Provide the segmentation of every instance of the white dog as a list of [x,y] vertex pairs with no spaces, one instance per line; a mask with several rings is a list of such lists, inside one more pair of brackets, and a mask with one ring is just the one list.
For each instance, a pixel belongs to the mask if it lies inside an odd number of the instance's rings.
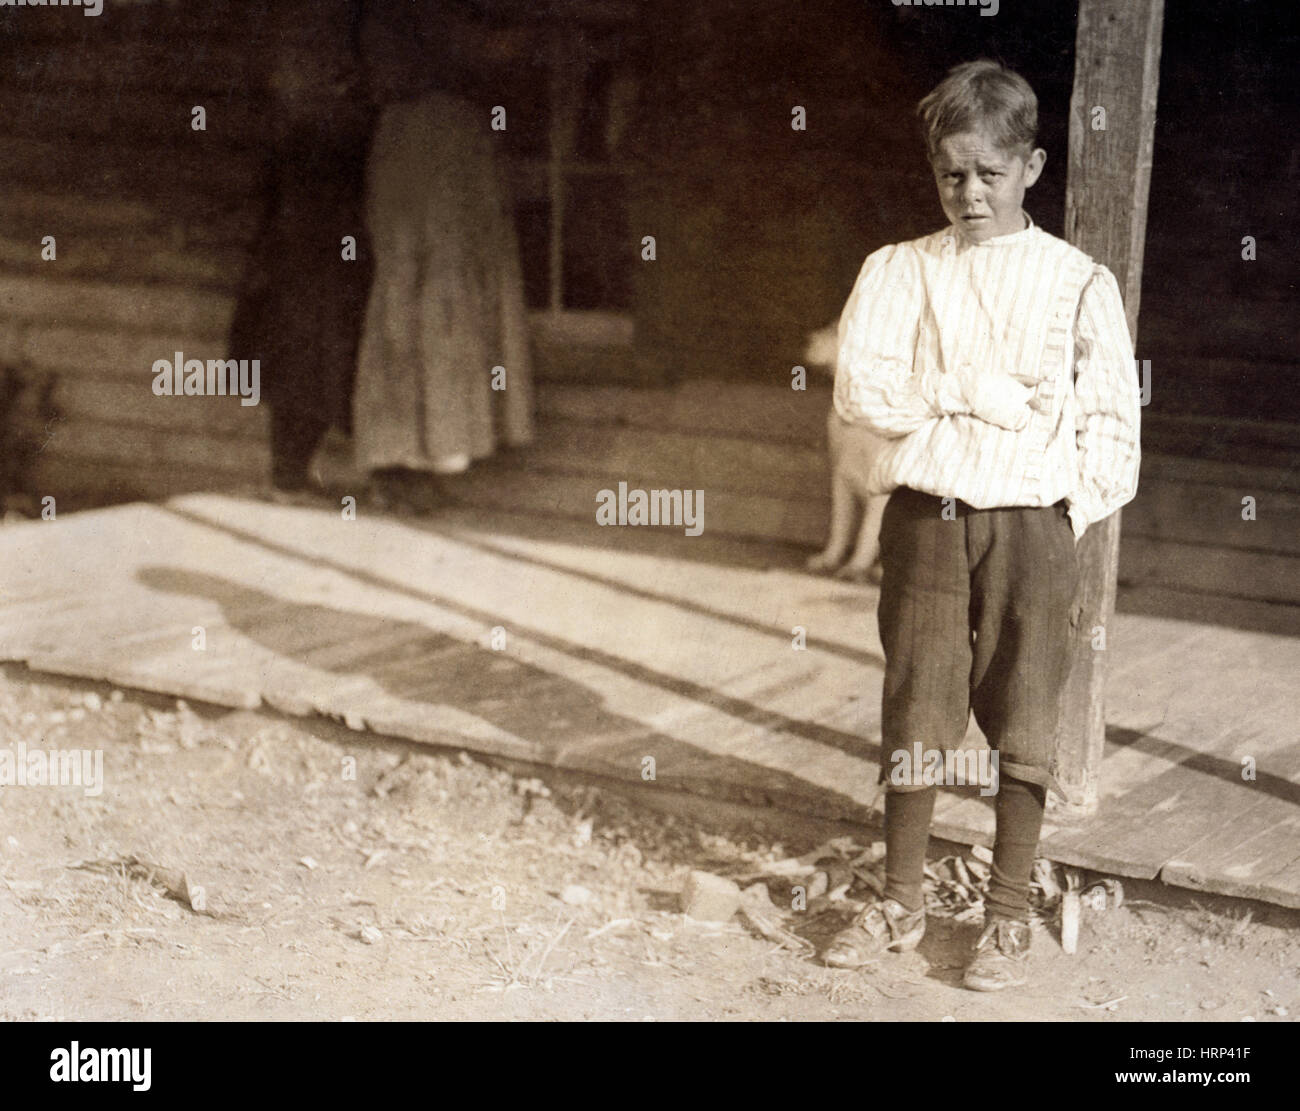
[[[888,496],[869,493],[868,480],[885,440],[864,426],[850,424],[839,417],[832,405],[828,418],[828,439],[832,478],[832,502],[830,535],[824,551],[806,561],[807,570],[818,573],[834,573],[837,577],[859,582],[880,582],[879,539],[881,519]],[[838,345],[838,323],[810,333],[804,357],[808,366],[828,370],[833,377],[836,368]]]

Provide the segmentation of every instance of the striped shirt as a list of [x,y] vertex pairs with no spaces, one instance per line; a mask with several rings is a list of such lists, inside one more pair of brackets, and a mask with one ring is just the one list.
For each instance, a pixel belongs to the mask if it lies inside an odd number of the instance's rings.
[[[867,257],[840,320],[834,405],[843,420],[868,425],[886,438],[870,476],[870,486],[881,494],[902,485],[937,496],[953,496],[977,508],[1051,505],[1065,498],[1075,536],[1129,501],[1136,491],[1139,462],[1139,393],[1129,332],[1117,282],[1108,269],[1033,224],[1022,231],[971,244],[953,226],[914,241],[884,247]],[[957,383],[973,381],[1027,398],[1016,432],[975,416]]]

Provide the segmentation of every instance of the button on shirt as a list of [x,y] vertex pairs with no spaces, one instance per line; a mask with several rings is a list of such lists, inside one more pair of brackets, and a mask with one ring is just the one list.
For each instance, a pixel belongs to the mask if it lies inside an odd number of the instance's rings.
[[[1136,491],[1139,461],[1139,400],[1132,345],[1117,282],[1110,271],[1070,245],[1032,225],[1025,230],[974,244],[952,227],[917,240],[881,248],[866,259],[840,321],[834,407],[845,421],[866,424],[887,438],[869,480],[881,494],[903,485],[936,496],[953,496],[977,508],[1050,505],[1065,498],[1075,536],[1130,501]],[[1031,388],[1024,425],[1014,432],[973,415],[956,383],[982,375],[1012,376]]]

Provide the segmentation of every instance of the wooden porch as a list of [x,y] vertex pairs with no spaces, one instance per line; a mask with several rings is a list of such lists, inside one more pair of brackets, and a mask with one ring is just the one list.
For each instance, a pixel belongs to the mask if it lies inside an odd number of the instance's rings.
[[[808,576],[798,569],[806,548],[725,537],[711,526],[697,539],[666,528],[598,528],[593,519],[462,508],[426,523],[279,506],[227,495],[197,494],[72,514],[0,529],[0,661],[213,703],[335,716],[354,728],[638,784],[643,791],[680,791],[851,821],[870,822],[879,801],[875,784],[882,661],[874,623],[875,590]],[[1101,809],[1085,823],[1049,826],[1042,853],[1078,866],[1300,908],[1300,698],[1295,689],[1300,650],[1289,607],[1205,597],[1194,621],[1161,614],[1188,611],[1158,587],[1124,589],[1108,638],[1111,655]],[[945,793],[937,811],[936,834],[965,843],[991,843],[993,809],[973,791]],[[806,648],[793,647],[795,626],[806,630]]]

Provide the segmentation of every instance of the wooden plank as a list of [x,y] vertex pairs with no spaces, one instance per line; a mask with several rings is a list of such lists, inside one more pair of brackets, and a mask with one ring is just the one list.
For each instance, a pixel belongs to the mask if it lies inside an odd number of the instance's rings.
[[223,620],[231,633],[279,656],[305,664],[317,670],[352,672],[364,660],[368,666],[373,655],[391,659],[394,653],[432,633],[417,626],[403,626],[406,636],[396,637],[391,621],[352,610],[303,603],[278,598],[252,586],[230,583],[224,588],[230,592],[221,602]]
[[1300,638],[1300,607],[1238,598],[1225,598],[1179,590],[1154,584],[1120,585],[1117,601],[1117,611],[1121,614],[1140,614],[1146,616],[1170,618],[1186,621],[1193,619],[1224,628],[1238,628],[1284,636]]
[[[1263,490],[1249,485],[1228,487],[1159,480],[1143,482],[1134,501],[1124,508],[1124,543],[1133,537],[1164,541],[1178,541],[1191,546],[1250,549],[1262,553],[1300,555],[1300,493]],[[1243,519],[1243,496],[1253,497],[1254,519]]]
[[45,321],[58,326],[103,324],[129,332],[192,333],[196,338],[221,339],[227,335],[233,316],[235,298],[207,291],[198,291],[188,288],[104,283],[0,274],[0,313],[13,319]]
[[[1282,419],[1264,420],[1247,420],[1189,414],[1158,413],[1149,411],[1143,413],[1143,429],[1144,445],[1151,444],[1167,454],[1217,459],[1226,462],[1258,460],[1250,452],[1263,447],[1289,452],[1292,457],[1300,457],[1296,423]],[[1284,379],[1289,376],[1300,377],[1300,366],[1261,366],[1251,363],[1252,372],[1262,379]],[[1191,374],[1195,373],[1195,365],[1180,364],[1180,372]]]
[[[263,703],[260,695],[242,683],[223,684],[219,676],[212,673],[202,673],[193,678],[172,674],[151,673],[124,667],[105,669],[105,680],[117,686],[239,709],[255,710]],[[35,672],[81,679],[89,676],[82,660],[61,656],[33,656],[23,661]]]
[[[226,482],[255,482],[269,473],[270,453],[266,442],[252,435],[225,437],[209,431],[201,434],[189,430],[145,425],[117,425],[90,419],[79,418],[52,422],[39,455],[39,465],[55,457],[79,462],[88,471],[102,461],[118,461],[141,467],[180,471],[194,467],[202,471],[223,473]],[[227,403],[238,408],[239,400],[226,398]],[[144,404],[154,399],[149,394]]]
[[37,457],[27,476],[27,487],[39,497],[55,496],[60,516],[70,507],[78,507],[88,503],[125,502],[184,494],[199,491],[230,490],[233,485],[264,485],[265,476],[234,475],[227,469],[189,465],[182,468],[161,468],[141,460],[64,457],[42,454]]
[[10,319],[0,319],[0,358],[7,367],[13,368],[21,365],[23,360],[24,330],[25,326],[22,322]]
[[[57,85],[44,73],[39,88],[15,84],[11,80],[0,83],[0,100],[7,108],[3,129],[4,135],[42,140],[60,139],[77,144],[99,140],[130,146],[180,146],[195,135],[189,128],[190,109],[201,102],[207,111],[208,129],[203,138],[234,147],[263,148],[269,144],[265,122],[270,105],[267,96],[249,95],[246,89],[224,89],[218,94],[192,88],[168,93],[156,88],[139,91],[130,96],[87,96],[84,89]],[[109,86],[118,91],[123,87],[116,75]]]
[[[692,538],[649,530],[621,530],[593,556],[589,524],[473,510],[451,510],[440,521],[442,534],[471,550],[502,555],[521,567],[545,567],[587,582],[601,583],[627,595],[652,600],[758,632],[788,651],[793,626],[804,627],[809,655],[816,659],[823,653],[851,662],[856,667],[849,698],[871,702],[869,689],[860,686],[857,668],[879,668],[884,661],[873,621],[855,619],[870,609],[874,588],[843,585],[828,590],[824,581],[801,572],[803,552],[783,552],[766,542],[756,543],[708,535]],[[737,590],[737,574],[759,574],[753,589]],[[856,615],[854,620],[844,621],[845,612]]]
[[[478,468],[457,480],[457,496],[466,504],[530,513],[554,514],[591,522],[593,530],[606,531],[595,523],[596,495],[602,489],[616,490],[619,481],[626,481],[630,488],[656,488],[636,474],[599,477],[543,473],[513,473],[499,469]],[[707,491],[704,503],[704,533],[763,539],[820,547],[824,543],[828,522],[828,501],[794,502],[767,496],[723,491]],[[670,529],[681,536],[683,528]]]
[[798,448],[731,436],[706,436],[623,427],[551,422],[529,453],[529,466],[558,473],[609,475],[635,473],[643,480],[664,487],[763,493],[775,498],[828,500],[831,478],[824,451]]
[[[156,396],[151,393],[151,377],[137,369],[132,381],[102,379],[60,374],[56,378],[51,400],[62,419],[70,421],[87,421],[105,425],[105,435],[111,435],[111,427],[136,425],[209,435],[219,439],[231,438],[264,439],[268,434],[268,407],[264,405],[245,407],[221,397],[190,397]],[[13,410],[18,416],[30,419],[38,418],[36,391],[28,389]]]
[[593,424],[616,424],[710,435],[759,438],[775,443],[823,445],[831,398],[830,384],[822,384],[815,373],[810,373],[807,391],[790,390],[788,367],[784,386],[710,380],[687,382],[673,388],[637,389],[553,385],[538,391],[539,413],[544,417]]
[[[191,625],[152,626],[123,635],[116,632],[122,627],[120,606],[112,617],[109,628],[94,623],[98,614],[88,610],[85,621],[59,646],[45,651],[29,650],[20,657],[34,671],[99,680],[118,686],[130,687],[242,708],[256,708],[262,700],[257,681],[249,682],[247,653],[241,650],[221,654],[219,640],[209,655],[192,649]],[[208,618],[204,628],[218,633],[220,624]]]
[[1159,539],[1155,540],[1126,534],[1119,561],[1119,573],[1126,584],[1150,584],[1209,595],[1244,598],[1295,605],[1300,602],[1300,562],[1294,555],[1260,552]]
[[[1164,770],[1128,787],[1118,797],[1103,800],[1094,818],[1084,827],[1054,831],[1043,839],[1042,852],[1050,856],[1058,852],[1086,853],[1094,868],[1125,874],[1124,869],[1138,863],[1155,864],[1156,873],[1180,884],[1242,897],[1262,897],[1294,906],[1300,890],[1292,885],[1288,896],[1283,875],[1295,859],[1294,842],[1259,843],[1259,829],[1251,831],[1249,851],[1226,856],[1203,850],[1212,845],[1247,847],[1239,838],[1243,830],[1252,830],[1252,816],[1260,801],[1251,784],[1242,782],[1237,761],[1211,753],[1187,754],[1184,748],[1178,762],[1167,762],[1157,755],[1151,758],[1152,765],[1164,764]],[[1276,818],[1283,814],[1282,808],[1272,807],[1266,812]],[[1277,827],[1265,818],[1265,831]]]
[[1237,897],[1257,899],[1300,909],[1300,816],[1297,812],[1300,790],[1299,786],[1290,799],[1266,798],[1238,818],[1227,833],[1204,838],[1182,850],[1164,865],[1160,873],[1161,880],[1173,885]]
[[[727,694],[736,682],[746,683],[754,652],[720,651],[717,634],[691,633],[699,618],[685,626],[672,622],[673,634],[658,634],[663,606],[648,606],[636,599],[622,603],[619,622],[587,615],[608,613],[607,588],[573,590],[550,576],[498,570],[511,564],[494,559],[486,563],[475,549],[451,559],[454,548],[435,563],[444,581],[475,584],[470,596],[457,587],[458,609],[468,604],[486,626],[497,620],[512,631],[512,651],[525,661],[578,682],[613,712],[658,725],[671,718],[673,734],[711,752],[759,755],[802,777],[844,783],[844,773],[833,762],[844,759],[826,748],[824,727],[814,735],[788,734],[798,723],[784,723],[779,734],[764,728],[762,744],[755,736],[756,706]],[[383,562],[395,565],[428,564],[427,542],[404,530],[379,525],[377,537],[389,532],[402,540],[401,550],[386,550]],[[789,651],[788,640],[764,630],[763,643],[783,659]],[[306,528],[295,530],[295,548],[301,543],[309,560],[318,543]],[[331,540],[331,559],[352,562],[363,553],[343,554]],[[629,645],[623,631],[629,625],[644,633]],[[827,769],[810,760],[818,751],[833,764]],[[760,715],[763,723],[782,719],[764,707]],[[844,744],[862,748],[857,736],[844,736]],[[239,516],[240,522],[265,516],[265,512]],[[293,519],[310,523],[304,514],[292,514]],[[366,535],[349,529],[349,538]],[[357,566],[374,566],[373,557]],[[815,589],[826,590],[826,584],[813,582]],[[521,596],[519,583],[529,583]],[[214,499],[193,499],[211,505]]]
[[0,265],[8,274],[24,273],[31,277],[48,278],[51,263],[42,259],[42,239],[46,234],[56,237],[58,274],[65,278],[170,284],[212,289],[229,295],[238,289],[248,257],[239,249],[189,248],[182,251],[164,236],[132,234],[129,239],[120,236],[76,237],[62,233],[59,227],[47,219],[37,234],[19,238],[0,235]]
[[[656,756],[658,786],[865,822],[875,801],[874,727],[863,705],[841,697],[851,675],[880,682],[843,638],[869,621],[870,592],[751,565],[694,566],[686,559],[601,549],[566,531],[567,564],[553,540],[531,539],[504,517],[478,526],[472,513],[454,514],[456,534],[424,533],[393,521],[341,527],[333,515],[212,496],[182,499],[170,510],[134,505],[0,530],[0,563],[12,572],[0,601],[0,643],[28,649],[37,664],[169,694],[239,706],[266,702],[296,714],[327,713],[389,734],[640,783],[641,758]],[[1113,706],[1119,722],[1107,747],[1102,810],[1082,825],[1048,828],[1042,852],[1067,863],[1296,905],[1294,741],[1296,641],[1124,614],[1114,634]],[[936,835],[987,845],[992,819],[986,799],[946,793],[936,814]],[[479,638],[497,621],[512,631],[507,654],[491,653]],[[805,617],[809,653],[791,653],[785,631],[793,615]],[[50,578],[96,586],[60,602],[50,594]],[[1260,777],[1246,784],[1237,773],[1242,752],[1257,755]],[[189,649],[191,624],[209,629],[207,654]],[[407,590],[401,568],[427,568],[418,591]],[[663,599],[622,591],[621,582],[663,592]]]
[[40,321],[19,325],[22,342],[20,361],[38,372],[57,372],[59,376],[86,379],[97,382],[114,379],[136,383],[135,388],[151,392],[154,361],[161,359],[174,360],[177,351],[186,359],[224,359],[228,357],[228,342],[224,328],[215,334],[205,325],[191,331],[173,330],[164,326],[151,331],[143,324],[136,329],[120,329]]
[[[182,209],[195,198],[239,204],[252,203],[262,185],[263,172],[260,158],[252,152],[241,152],[215,143],[203,144],[204,134],[189,131],[190,107],[177,104],[176,116],[178,145],[189,135],[198,137],[187,153],[176,145],[121,148],[111,143],[77,143],[39,140],[0,135],[0,182],[6,187],[51,190],[65,186],[70,179],[77,181],[77,194],[87,199],[125,194],[167,199]],[[167,167],[166,173],[159,174],[159,167]]]
[[[232,88],[256,88],[265,76],[265,60],[248,49],[248,42],[226,42],[208,35],[196,35],[192,27],[173,39],[163,39],[161,30],[156,26],[149,29],[147,38],[121,43],[114,49],[77,49],[54,44],[52,48],[35,48],[28,42],[14,73],[18,79],[38,79],[54,88],[70,88],[89,100],[102,95],[106,87],[120,91],[121,96],[131,96],[137,91],[185,92],[189,94],[227,95]],[[22,32],[43,30],[32,18]],[[119,11],[108,18],[122,18]]]
[[1144,446],[1141,482],[1153,480],[1240,489],[1247,493],[1255,490],[1300,492],[1300,471],[1275,467],[1222,462],[1160,454],[1146,451]]
[[263,218],[262,207],[253,196],[232,208],[229,197],[205,200],[189,197],[182,208],[142,197],[96,197],[89,204],[85,196],[61,193],[53,189],[18,188],[6,191],[5,205],[0,208],[0,229],[13,236],[41,236],[45,234],[122,236],[129,234],[165,233],[168,242],[176,245],[247,244],[259,229]]
[[[1260,376],[1253,366],[1255,357],[1272,364],[1287,347],[1282,347],[1294,333],[1295,307],[1283,301],[1251,300],[1249,313],[1217,312],[1213,329],[1205,328],[1204,298],[1190,297],[1162,304],[1160,313],[1152,318],[1152,327],[1160,337],[1164,358],[1152,363],[1153,393],[1161,388],[1160,369],[1164,370],[1168,379],[1166,389],[1181,389],[1181,355],[1186,351],[1200,358],[1218,360],[1222,369],[1233,368],[1239,382],[1246,387],[1259,382]],[[1230,246],[1227,257],[1234,257]],[[1235,250],[1241,250],[1239,238]],[[1285,404],[1290,399],[1278,397]],[[1192,172],[1188,166],[1183,172]]]
[[[1279,723],[1294,720],[1300,706],[1287,675],[1300,666],[1300,647],[1292,640],[1213,628],[1189,622],[1174,623],[1124,617],[1110,650],[1116,654],[1111,695],[1111,724],[1103,769],[1101,806],[1095,817],[1072,835],[1064,831],[1053,836],[1053,845],[1071,844],[1098,855],[1104,863],[1158,856],[1161,865],[1186,853],[1196,843],[1234,837],[1238,822],[1265,794],[1296,793],[1284,780],[1295,767],[1295,745]],[[1258,763],[1257,782],[1242,777],[1242,759],[1248,755]],[[1177,641],[1162,645],[1164,629],[1170,629]],[[1145,627],[1155,634],[1143,640],[1132,635]]]
[[[119,599],[83,594],[17,594],[7,590],[0,598],[0,659],[25,660],[31,655],[45,655],[60,650],[82,629],[104,627],[113,612],[120,612]],[[50,580],[64,583],[65,576],[51,573]],[[12,568],[18,560],[12,558],[8,566]]]
[[[1080,0],[1076,36],[1074,88],[1071,95],[1065,239],[1111,269],[1123,294],[1131,337],[1136,337],[1154,130],[1164,0]],[[1106,626],[1113,612],[1119,553],[1120,514],[1092,524],[1079,545],[1080,585],[1075,599],[1080,612],[1072,654],[1071,674],[1062,702],[1062,728],[1058,759],[1058,779],[1081,808],[1095,809],[1105,729],[1105,654],[1092,649],[1092,629]],[[1091,131],[1092,108],[1104,105],[1109,116],[1107,131]]]

